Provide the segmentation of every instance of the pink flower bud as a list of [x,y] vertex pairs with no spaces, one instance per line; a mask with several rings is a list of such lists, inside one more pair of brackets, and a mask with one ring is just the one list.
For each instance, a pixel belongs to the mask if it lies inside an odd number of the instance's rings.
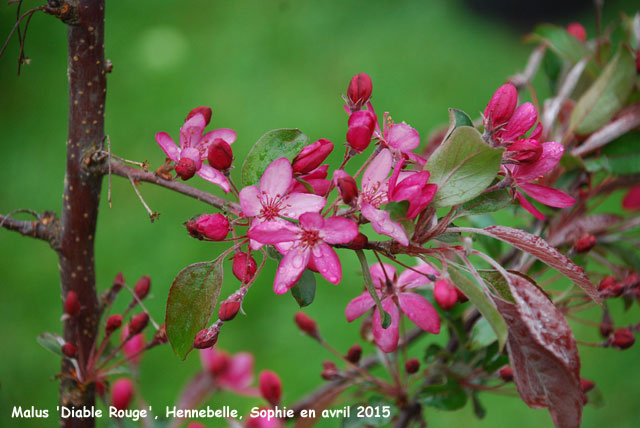
[[81,310],[81,307],[77,293],[74,291],[69,291],[65,299],[64,305],[64,309],[65,313],[72,317],[77,316]]
[[125,341],[122,348],[123,352],[129,361],[133,364],[137,364],[141,358],[142,354],[141,354],[145,347],[145,339],[143,334],[132,335],[132,337],[129,337],[130,330],[128,325],[125,325],[122,330],[121,335],[122,340]]
[[485,123],[485,127],[490,132],[507,123],[513,114],[517,104],[518,95],[515,86],[510,83],[507,83],[498,88],[493,95],[486,108],[484,113]]
[[133,384],[129,379],[125,378],[120,378],[114,382],[111,388],[111,405],[120,410],[124,410],[128,408],[134,393],[134,388]]
[[346,244],[349,248],[355,250],[364,249],[368,243],[368,239],[367,236],[359,232],[357,236],[353,240]]
[[282,385],[280,380],[277,374],[269,370],[265,370],[260,373],[259,378],[259,387],[262,397],[274,407],[280,404],[280,402],[282,391]]
[[574,242],[573,248],[576,253],[585,253],[591,250],[595,246],[597,242],[597,238],[591,234],[585,233],[579,239]]
[[623,291],[624,287],[618,282],[616,280],[613,276],[607,276],[601,280],[598,286],[598,290],[601,296],[605,298],[613,297],[617,297],[621,295]]
[[505,366],[500,369],[498,374],[503,381],[508,382],[512,381],[513,379],[513,371],[509,366]]
[[197,114],[202,114],[205,120],[207,126],[210,122],[212,116],[212,112],[211,108],[204,106],[200,106],[202,107],[197,107],[190,111],[190,112],[186,118],[185,117],[185,122],[186,122],[190,119]]
[[151,280],[149,276],[145,275],[140,278],[136,283],[134,287],[134,292],[137,297],[141,300],[145,298],[150,290]]
[[542,145],[539,141],[531,139],[520,139],[512,143],[507,149],[505,153],[505,157],[518,161],[520,163],[531,163],[537,161],[540,157],[542,153]]
[[125,280],[123,276],[122,272],[119,272],[114,279],[112,286],[112,290],[117,293],[119,291],[120,291],[125,284]]
[[369,99],[372,93],[372,81],[368,74],[364,73],[359,73],[352,78],[348,87],[347,95],[351,111],[359,110]]
[[194,160],[187,157],[182,157],[178,162],[175,168],[176,173],[181,179],[186,181],[194,176],[197,170],[197,166]]
[[133,316],[129,324],[129,334],[132,336],[137,334],[141,332],[145,329],[148,324],[149,320],[149,315],[145,312],[143,312],[134,316]]
[[254,258],[247,253],[243,252],[237,252],[233,257],[232,272],[241,282],[245,284],[251,281],[254,277],[257,270],[257,264]]
[[294,319],[295,323],[302,332],[307,334],[317,339],[319,338],[316,322],[304,312],[297,312]]
[[640,75],[640,46],[638,46],[636,53],[636,70]]
[[582,24],[581,24],[577,22],[573,22],[568,24],[566,28],[567,32],[577,39],[578,40],[583,43],[586,41],[586,35],[587,37],[586,31]]
[[220,241],[225,239],[229,231],[229,221],[225,216],[219,213],[213,214],[206,214],[199,217],[196,221],[195,228],[200,234],[212,241]]
[[581,388],[584,394],[590,391],[595,387],[595,383],[593,381],[586,379],[581,379],[580,382]]
[[322,363],[324,368],[321,373],[321,377],[327,381],[332,380],[339,378],[339,372],[336,366],[333,362],[329,361],[326,361]]
[[629,211],[635,211],[640,210],[640,184],[630,188],[627,193],[624,197],[622,203],[622,208]]
[[212,167],[222,171],[228,169],[231,165],[233,161],[233,152],[231,146],[224,140],[220,138],[216,138],[209,147],[208,152],[208,159],[209,163]]
[[356,344],[354,344],[348,351],[346,357],[347,360],[354,364],[356,364],[360,361],[362,354],[362,349],[360,345]]
[[206,426],[200,423],[196,422],[192,422],[187,425],[187,428],[206,428]]
[[412,359],[408,359],[405,363],[405,369],[408,374],[413,374],[417,372],[420,368],[420,362],[415,358],[410,358]]
[[218,314],[220,321],[229,321],[235,318],[241,306],[242,301],[242,297],[234,293],[228,298],[223,302],[221,303]]
[[334,147],[333,143],[326,139],[320,139],[309,145],[304,147],[296,157],[292,160],[292,166],[294,175],[306,174],[312,171],[320,165],[327,157],[330,154]]
[[537,121],[537,113],[535,107],[532,103],[528,102],[517,107],[505,127],[496,134],[497,137],[504,141],[515,141],[520,137],[525,135]]
[[119,328],[122,324],[122,315],[118,314],[114,314],[109,317],[106,324],[105,330],[107,335],[111,334],[112,333]]
[[219,334],[221,324],[217,323],[212,326],[208,328],[202,330],[197,333],[194,339],[194,347],[197,349],[204,349],[212,347],[217,342]]
[[355,112],[349,117],[348,124],[347,140],[350,146],[359,153],[362,153],[368,146],[370,144],[377,120],[375,116],[371,111],[365,110],[360,110]]
[[340,195],[342,199],[345,204],[351,205],[356,204],[359,192],[357,185],[354,179],[349,175],[342,170],[336,170],[334,173],[334,182],[339,191]]
[[62,352],[66,357],[71,358],[76,358],[77,354],[77,347],[73,344],[69,342],[67,342],[61,347]]
[[614,333],[611,341],[611,345],[621,350],[629,349],[635,342],[635,338],[633,332],[628,329],[620,329]]
[[215,352],[215,350],[211,349],[211,354],[207,360],[207,368],[210,374],[214,377],[221,375],[227,371],[231,363],[231,359],[228,353],[223,351],[221,352]]
[[447,279],[439,279],[435,281],[434,288],[433,292],[435,300],[442,309],[447,310],[451,309],[458,301],[458,296],[455,285],[451,281]]

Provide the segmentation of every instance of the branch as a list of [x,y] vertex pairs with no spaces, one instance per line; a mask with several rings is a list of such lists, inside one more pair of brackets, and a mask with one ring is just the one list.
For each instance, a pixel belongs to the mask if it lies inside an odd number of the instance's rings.
[[112,173],[126,178],[130,178],[136,181],[142,181],[152,183],[191,197],[206,203],[215,207],[226,213],[240,215],[241,211],[241,207],[236,203],[224,199],[178,181],[168,180],[164,179],[153,173],[137,169],[126,165],[112,158],[111,161],[105,164],[103,173],[107,174],[109,165]]
[[37,219],[31,221],[19,220],[11,218],[11,213],[4,215],[0,214],[0,227],[15,231],[22,235],[46,241],[50,244],[52,248],[57,249],[58,245],[58,234],[59,222],[54,212],[46,211],[40,215],[36,215]]

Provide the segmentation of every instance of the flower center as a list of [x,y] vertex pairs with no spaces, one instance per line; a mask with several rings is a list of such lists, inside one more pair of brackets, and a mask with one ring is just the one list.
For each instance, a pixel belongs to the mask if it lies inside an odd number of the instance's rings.
[[319,232],[316,230],[312,230],[302,229],[300,236],[300,245],[304,247],[308,247],[310,248],[316,245],[316,244],[320,239]]
[[362,197],[361,201],[366,202],[372,205],[377,208],[384,203],[387,197],[387,193],[379,188],[381,187],[381,182],[376,182],[370,186],[364,187],[362,193],[361,192]]
[[260,212],[260,216],[266,221],[279,217],[280,212],[283,208],[284,204],[283,198],[278,194],[274,197],[270,196],[263,192],[262,204],[262,208]]

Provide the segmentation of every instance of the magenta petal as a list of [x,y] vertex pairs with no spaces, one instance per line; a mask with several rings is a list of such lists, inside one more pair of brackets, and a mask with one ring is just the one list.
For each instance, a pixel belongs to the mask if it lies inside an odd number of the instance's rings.
[[388,132],[386,141],[388,145],[403,152],[410,151],[414,149],[420,145],[420,138],[418,132],[410,126],[404,123],[400,123],[392,126]]
[[387,329],[383,329],[381,323],[380,312],[377,310],[374,311],[372,322],[372,329],[375,342],[377,345],[383,352],[388,353],[392,352],[398,347],[399,333],[398,327],[400,314],[397,307],[391,298],[386,298],[382,303],[383,309],[391,315],[391,324]]
[[408,289],[426,285],[431,282],[427,276],[414,271],[423,272],[421,273],[437,276],[439,275],[437,271],[434,268],[427,264],[419,264],[421,265],[414,266],[412,270],[408,269],[403,272],[398,279],[398,287],[402,289]]
[[561,143],[553,142],[547,142],[542,144],[542,153],[537,161],[530,164],[519,165],[512,169],[514,176],[518,182],[527,182],[535,179],[554,169],[560,160],[564,152],[564,148]]
[[288,158],[279,158],[272,162],[266,169],[260,180],[260,191],[265,193],[271,197],[284,196],[288,190],[292,177],[292,168]]
[[221,129],[216,129],[209,132],[204,135],[202,138],[208,142],[211,142],[217,138],[223,139],[226,143],[230,145],[234,143],[237,137],[236,131],[226,128],[219,128]]
[[323,240],[331,244],[347,243],[353,240],[358,234],[358,227],[354,222],[348,219],[340,217],[330,217],[324,221],[324,225],[322,226],[321,233]]
[[230,192],[230,187],[228,182],[225,176],[217,170],[203,163],[200,168],[197,172],[198,175],[204,179],[219,186],[226,192]]
[[297,226],[285,221],[268,221],[252,226],[247,233],[249,238],[264,244],[275,244],[283,242],[297,241],[300,230]]
[[375,288],[385,288],[387,278],[393,283],[397,275],[395,267],[391,265],[387,264],[376,263],[370,266],[370,272]]
[[399,293],[398,298],[400,307],[403,313],[419,327],[423,330],[437,335],[440,331],[440,320],[437,312],[430,302],[420,295],[413,293]]
[[326,205],[326,199],[320,196],[316,195],[300,193],[291,193],[284,200],[283,207],[281,211],[281,215],[298,220],[301,214],[308,212],[318,212]]
[[409,246],[409,240],[400,224],[392,221],[390,218],[390,213],[386,211],[376,209],[371,205],[367,203],[363,203],[361,209],[362,215],[370,221],[374,230],[378,233],[392,237],[401,244],[405,246]]
[[247,217],[257,216],[262,211],[262,205],[260,201],[260,192],[257,186],[249,186],[242,189],[239,194],[239,198],[243,214]]
[[196,170],[200,169],[202,165],[202,161],[199,150],[196,149],[191,147],[187,147],[187,148],[182,149],[180,153],[180,158],[187,158],[193,160],[196,166]]
[[228,367],[216,380],[223,386],[229,389],[236,390],[243,390],[249,386],[253,381],[253,374],[254,358],[250,353],[242,352],[244,353],[239,353],[230,358]]
[[507,124],[500,134],[499,137],[506,141],[513,141],[527,132],[535,123],[537,119],[537,114],[534,105],[528,102],[521,105],[517,108]]
[[274,292],[277,294],[285,294],[300,278],[307,266],[310,258],[311,251],[307,249],[294,248],[287,252],[287,253],[281,261],[277,271],[274,283]]
[[[368,291],[365,291],[359,296],[351,300],[347,306],[345,310],[345,315],[348,322],[351,322],[358,318],[375,306],[375,302]],[[380,295],[379,291],[377,295]]]
[[528,211],[532,214],[537,218],[541,220],[545,220],[546,218],[534,205],[523,196],[521,192],[517,191],[516,192],[516,196],[520,203],[522,207]]
[[318,230],[322,228],[324,224],[324,218],[320,214],[313,212],[305,212],[300,216],[299,221],[300,227],[309,230]]
[[571,206],[575,203],[575,199],[564,192],[557,189],[552,188],[533,183],[521,183],[519,186],[525,193],[535,200],[545,205],[559,208],[563,208]]
[[363,175],[361,185],[363,190],[366,188],[370,189],[375,188],[380,188],[386,181],[392,166],[392,153],[387,149],[383,149],[368,166]]
[[327,244],[323,242],[319,242],[311,249],[311,257],[315,266],[320,274],[328,281],[334,284],[340,283],[342,275],[340,260],[334,250]]
[[173,140],[167,133],[163,132],[158,132],[155,136],[156,141],[161,148],[167,156],[174,162],[178,162],[179,158],[180,151]]

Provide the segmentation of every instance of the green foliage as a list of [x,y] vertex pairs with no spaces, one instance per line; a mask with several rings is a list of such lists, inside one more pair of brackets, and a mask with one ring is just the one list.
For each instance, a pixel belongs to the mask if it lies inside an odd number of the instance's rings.
[[423,405],[433,407],[442,410],[452,411],[464,407],[467,401],[467,394],[455,380],[451,378],[447,378],[446,383],[431,385],[424,387],[417,397],[418,401]]
[[306,269],[298,281],[291,289],[291,293],[294,298],[300,307],[301,308],[309,305],[314,301],[316,290],[316,280],[315,275],[310,269]]

